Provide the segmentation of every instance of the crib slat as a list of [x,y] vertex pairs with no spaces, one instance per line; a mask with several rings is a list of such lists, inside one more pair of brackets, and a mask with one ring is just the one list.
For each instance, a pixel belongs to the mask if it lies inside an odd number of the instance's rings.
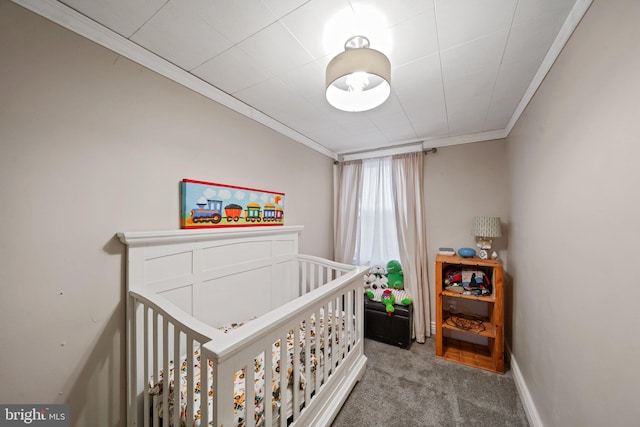
[[323,330],[324,354],[324,370],[323,383],[327,384],[326,383],[328,379],[330,366],[331,366],[331,359],[329,355],[330,342],[328,322],[329,310],[330,303],[328,303],[323,306],[324,310],[322,322]]
[[300,282],[301,294],[299,295],[304,295],[310,291],[309,284],[307,278],[307,267],[309,265],[305,262],[301,262],[300,265]]
[[355,341],[356,343],[362,340],[364,336],[364,329],[363,322],[364,317],[361,313],[361,311],[364,311],[364,292],[356,292],[356,302],[355,307],[357,315],[356,318],[356,334]]
[[[148,306],[146,304],[142,304],[143,314],[143,382],[150,378],[149,363],[149,314],[150,314]],[[143,403],[143,409],[144,413],[143,418],[143,427],[149,427],[149,425],[150,397],[145,383],[144,382]]]
[[354,291],[349,291],[347,294],[347,324],[345,330],[345,344],[347,347],[347,352],[351,348],[353,348],[353,311],[354,307],[353,294]]
[[333,361],[332,366],[332,373],[335,372],[335,368],[338,363],[340,363],[340,358],[339,337],[338,332],[339,326],[338,322],[339,318],[339,297],[333,300],[333,310],[331,319],[332,329],[332,356]]
[[252,357],[248,362],[245,369],[245,427],[255,427],[255,368],[256,360]]
[[341,303],[340,320],[340,325],[339,334],[341,354],[341,360],[344,360],[347,351],[346,348],[346,331],[348,315],[347,310],[347,301],[348,295],[347,293],[343,293],[340,298]]
[[317,266],[314,264],[310,264],[309,267],[308,279],[309,283],[309,289],[310,291],[315,289],[316,287],[315,279],[316,275],[315,273],[316,269]]
[[320,386],[320,377],[322,369],[322,363],[323,357],[320,342],[321,344],[321,313],[318,309],[315,313],[315,319],[314,317],[315,325],[315,352],[317,364],[315,372],[315,387],[316,395]]
[[168,349],[169,345],[168,334],[168,320],[164,315],[163,318],[163,363],[163,391],[162,395],[163,413],[163,420],[168,421],[169,419],[169,406],[168,402],[169,394],[169,358]]
[[264,366],[264,390],[263,407],[265,423],[265,426],[270,427],[272,424],[273,413],[272,409],[273,403],[273,357],[273,352],[265,349]]
[[288,387],[288,371],[287,342],[288,330],[280,337],[280,399],[281,403],[280,412],[280,427],[287,427],[287,417],[288,397],[287,393]]
[[324,267],[321,266],[319,264],[317,267],[317,285],[318,287],[325,283],[324,279],[323,281]]
[[[153,385],[157,384],[159,380],[158,374],[159,370],[159,344],[158,339],[159,335],[158,326],[158,315],[152,309],[153,323],[153,345],[152,349],[153,365]],[[159,415],[157,409],[158,401],[158,397],[154,395],[153,404],[153,417],[152,419],[154,427],[159,426]]]
[[181,380],[180,376],[181,368],[180,343],[180,331],[173,323],[172,325],[173,333],[173,351],[174,373],[174,383],[173,416],[173,425],[176,426],[180,425],[180,414],[181,394]]
[[312,387],[311,382],[311,374],[312,366],[310,337],[311,331],[311,314],[305,318],[304,324],[305,328],[304,343],[305,359],[304,370],[305,374],[304,378],[306,386],[305,387],[305,407],[308,407],[311,399],[311,391]]
[[140,305],[137,300],[133,299],[127,302],[127,321],[126,328],[128,328],[127,339],[128,339],[127,346],[127,363],[128,375],[130,379],[128,383],[127,396],[127,405],[129,409],[128,422],[133,422],[137,423],[138,419],[138,404],[137,400],[138,390],[138,367],[135,358],[135,353],[137,350],[137,340],[139,323],[138,320]]
[[293,341],[293,353],[292,360],[293,380],[292,391],[293,413],[293,418],[294,422],[298,419],[301,404],[300,397],[300,368],[299,364],[300,360],[300,326],[296,323],[294,330]]
[[214,404],[213,413],[214,426],[229,426],[233,425],[234,401],[234,377],[233,360],[226,360],[222,361],[214,359],[214,393],[213,400]]
[[343,294],[339,296],[340,306],[340,317],[338,323],[338,337],[340,349],[340,364],[344,360],[345,352],[345,344],[344,346],[346,340],[345,333],[347,325],[347,321],[346,317],[347,313],[346,301],[347,295]]
[[344,301],[345,295],[343,294],[339,297],[338,312],[338,322],[336,332],[338,338],[338,342],[340,353],[339,359],[341,364],[344,358],[345,354],[344,346],[345,340],[343,332],[345,326],[345,321],[344,316],[345,312]]
[[335,367],[340,363],[339,324],[339,297],[333,300],[333,307],[334,309],[332,315],[332,353],[333,359],[332,368],[332,372],[335,372]]
[[[211,418],[211,415],[209,411],[209,399],[210,401],[209,392],[209,361],[206,353],[200,346],[200,371],[201,369],[200,379],[201,383],[200,394],[201,426],[208,426]],[[214,385],[212,389],[216,390],[215,386],[216,382],[215,377],[213,381]]]
[[[193,339],[187,334],[186,364],[187,372],[186,370],[187,380],[187,392],[186,403],[187,409],[186,420],[194,420],[194,390],[195,386],[194,381],[194,356]],[[202,375],[206,375],[206,365],[201,366]]]

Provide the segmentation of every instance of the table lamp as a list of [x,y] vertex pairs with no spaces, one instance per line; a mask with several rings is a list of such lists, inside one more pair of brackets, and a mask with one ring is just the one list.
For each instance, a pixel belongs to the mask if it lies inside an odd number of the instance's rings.
[[[500,217],[477,216],[472,219],[472,226],[471,233],[476,239],[476,245],[480,248],[479,255],[480,259],[488,259],[492,244],[492,240],[493,238],[502,236]],[[497,259],[497,253],[494,251],[490,258]]]

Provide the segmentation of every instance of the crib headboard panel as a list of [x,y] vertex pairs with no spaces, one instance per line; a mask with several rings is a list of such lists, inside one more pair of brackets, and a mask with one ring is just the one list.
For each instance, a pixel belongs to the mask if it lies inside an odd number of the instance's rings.
[[298,253],[298,239],[303,226],[279,226],[238,229],[174,230],[159,232],[140,232],[118,233],[120,240],[127,245],[127,290],[147,289],[162,296],[195,318],[215,327],[234,321],[246,320],[263,314],[299,296],[298,273],[295,257]]

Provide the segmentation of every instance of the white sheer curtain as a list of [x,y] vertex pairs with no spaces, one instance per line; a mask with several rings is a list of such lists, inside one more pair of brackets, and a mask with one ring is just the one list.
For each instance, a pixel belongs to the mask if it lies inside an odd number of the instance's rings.
[[430,317],[430,295],[428,279],[428,263],[426,249],[426,231],[424,211],[423,188],[423,162],[424,154],[420,152],[394,156],[393,161],[393,178],[394,194],[400,251],[400,260],[403,270],[405,288],[412,294],[414,301],[414,333],[417,342],[424,343],[427,337],[431,336]]
[[388,157],[369,159],[362,161],[362,189],[359,213],[359,233],[356,240],[356,246],[353,262],[358,265],[385,265],[390,259],[398,259],[399,255],[398,240],[392,181],[392,157]]
[[358,215],[362,190],[361,180],[362,174],[362,161],[344,162],[338,166],[337,177],[338,184],[337,189],[336,205],[334,222],[335,226],[334,239],[334,257],[336,261],[349,264],[353,263],[357,237],[358,233]]

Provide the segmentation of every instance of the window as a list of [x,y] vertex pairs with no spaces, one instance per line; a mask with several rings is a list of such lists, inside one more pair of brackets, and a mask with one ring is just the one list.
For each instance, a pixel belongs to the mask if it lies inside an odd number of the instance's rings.
[[362,193],[359,214],[359,224],[353,263],[357,265],[385,265],[390,259],[399,259],[399,249],[394,206],[392,174],[392,157],[384,157],[372,159],[362,160]]

